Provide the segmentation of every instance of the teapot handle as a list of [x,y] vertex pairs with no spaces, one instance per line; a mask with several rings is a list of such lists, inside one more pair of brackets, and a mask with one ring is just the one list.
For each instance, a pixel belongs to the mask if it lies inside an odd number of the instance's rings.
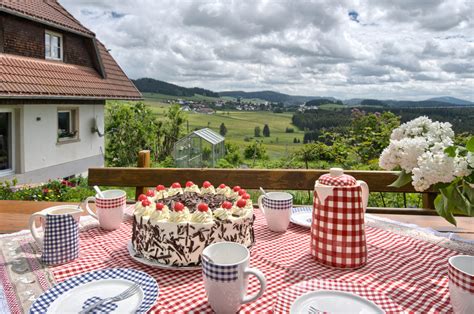
[[366,211],[368,205],[369,193],[369,188],[366,182],[365,182],[361,180],[356,181],[358,182],[360,186],[362,191],[362,195],[364,212]]

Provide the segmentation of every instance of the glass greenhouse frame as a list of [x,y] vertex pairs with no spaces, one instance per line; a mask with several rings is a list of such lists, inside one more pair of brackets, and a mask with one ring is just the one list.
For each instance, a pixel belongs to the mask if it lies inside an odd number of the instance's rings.
[[173,155],[177,168],[190,168],[211,167],[215,167],[218,160],[224,157],[225,153],[225,139],[224,137],[208,128],[204,128],[192,132],[179,140],[174,144]]

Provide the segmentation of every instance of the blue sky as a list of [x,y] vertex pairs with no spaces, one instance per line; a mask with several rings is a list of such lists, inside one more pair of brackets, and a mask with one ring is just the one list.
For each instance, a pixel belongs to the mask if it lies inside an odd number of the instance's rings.
[[298,95],[334,96],[339,98],[420,99],[444,95],[474,100],[474,0],[356,0],[300,1],[294,0],[254,1],[228,1],[120,0],[59,0],[71,13],[94,32],[107,47],[128,75],[133,78],[150,77],[190,87],[197,86],[214,90],[272,90]]

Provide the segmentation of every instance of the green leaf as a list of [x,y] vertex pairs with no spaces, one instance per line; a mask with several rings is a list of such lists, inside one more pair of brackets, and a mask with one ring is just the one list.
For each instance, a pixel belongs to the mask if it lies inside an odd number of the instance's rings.
[[399,188],[403,186],[404,186],[412,181],[411,174],[405,172],[405,170],[401,170],[399,174],[397,179],[391,184],[388,186],[391,187]]
[[463,183],[463,191],[466,196],[470,202],[470,203],[474,204],[474,188],[469,185],[465,180]]
[[474,136],[472,136],[468,141],[466,145],[466,149],[470,152],[474,152]]
[[456,147],[454,146],[450,146],[446,148],[445,148],[444,152],[450,157],[455,157],[456,155]]
[[436,198],[434,202],[435,208],[438,214],[439,215],[447,220],[447,221],[456,226],[456,221],[452,213],[448,208],[448,204],[445,197],[441,194],[439,194]]
[[455,208],[452,209],[460,211],[465,214],[469,215],[470,208],[470,204],[466,197],[462,194],[458,188],[457,187],[453,189],[453,191],[452,196],[450,200]]

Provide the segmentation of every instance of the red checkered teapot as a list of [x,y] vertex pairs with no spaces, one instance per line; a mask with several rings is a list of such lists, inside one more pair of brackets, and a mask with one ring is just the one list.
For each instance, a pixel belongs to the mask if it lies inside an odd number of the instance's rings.
[[364,215],[368,202],[369,191],[368,186],[364,181],[358,181],[353,177],[344,173],[341,168],[331,168],[329,174],[324,174],[316,181],[314,191],[313,214],[311,229],[311,253],[317,262],[328,266],[340,268],[359,268],[367,263],[367,251],[364,221]]

